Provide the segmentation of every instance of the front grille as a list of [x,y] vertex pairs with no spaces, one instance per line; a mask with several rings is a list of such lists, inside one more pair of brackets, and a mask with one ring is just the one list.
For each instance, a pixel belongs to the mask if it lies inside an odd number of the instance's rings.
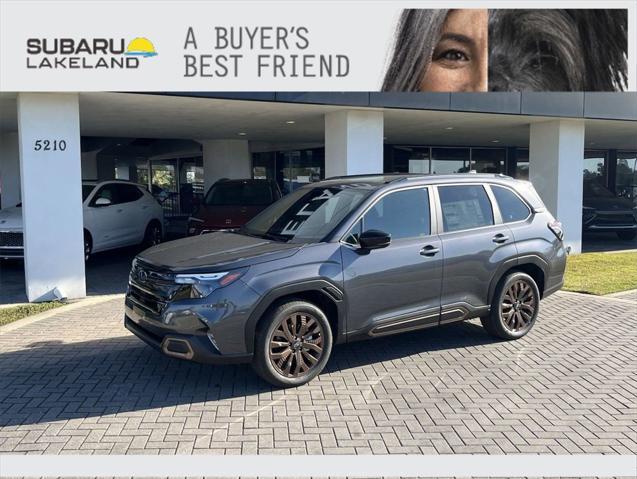
[[131,271],[129,279],[129,296],[134,302],[156,314],[161,314],[180,286],[172,281],[172,274],[140,260],[136,260]]
[[598,213],[595,219],[595,223],[598,225],[609,226],[631,226],[636,224],[635,217],[630,213]]
[[131,281],[129,284],[129,295],[134,302],[156,314],[161,314],[167,303],[150,291],[143,288]]
[[17,248],[23,247],[23,232],[0,232],[0,247],[7,248],[14,248],[19,247]]

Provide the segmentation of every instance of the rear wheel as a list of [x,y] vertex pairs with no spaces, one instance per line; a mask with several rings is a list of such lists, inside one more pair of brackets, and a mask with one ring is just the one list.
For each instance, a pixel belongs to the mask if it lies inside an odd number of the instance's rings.
[[142,244],[145,248],[149,248],[157,245],[161,243],[162,237],[161,226],[156,222],[151,222],[147,227],[145,232],[144,239]]
[[489,316],[481,318],[482,326],[493,336],[504,339],[517,339],[527,334],[533,326],[539,312],[540,293],[536,283],[528,274],[520,272],[513,272],[502,279],[495,292]]
[[619,231],[615,233],[617,234],[617,236],[622,240],[634,240],[637,236],[637,231]]
[[332,337],[330,325],[324,313],[315,305],[302,301],[290,301],[278,307],[267,316],[257,329],[253,366],[258,375],[273,385],[284,387],[294,387],[307,383],[323,370],[330,356],[332,345]]

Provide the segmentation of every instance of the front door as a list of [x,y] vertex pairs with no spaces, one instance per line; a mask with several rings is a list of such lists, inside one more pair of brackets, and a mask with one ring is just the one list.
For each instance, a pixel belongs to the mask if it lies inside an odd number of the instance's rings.
[[[85,226],[91,233],[93,237],[93,252],[116,247],[121,246],[126,242],[127,235],[130,235],[129,227],[129,223],[119,198],[119,192],[117,183],[109,183],[102,186],[93,197],[85,211]],[[111,203],[107,205],[98,205],[97,200],[101,198],[108,199]]]
[[[404,330],[416,329],[437,323],[439,318],[440,298],[442,275],[442,258],[441,243],[437,235],[432,235],[429,188],[418,187],[392,192],[378,199],[356,224],[341,246],[345,289],[348,306],[347,330],[349,335],[382,335]],[[383,249],[365,250],[358,245],[358,236],[366,230],[379,230],[391,234],[391,244]]]

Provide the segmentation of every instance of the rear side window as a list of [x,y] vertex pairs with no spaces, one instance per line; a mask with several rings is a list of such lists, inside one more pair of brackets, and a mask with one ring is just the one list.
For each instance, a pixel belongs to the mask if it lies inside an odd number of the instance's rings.
[[139,199],[144,195],[137,186],[131,185],[117,185],[117,203],[125,203],[137,201]]
[[449,232],[494,225],[492,206],[483,185],[459,185],[457,186],[442,186],[438,188],[442,211],[444,231]]
[[525,220],[529,215],[530,211],[526,204],[513,192],[507,188],[492,185],[491,188],[498,204],[501,214],[503,223],[507,223]]
[[245,182],[223,182],[215,184],[208,192],[205,198],[205,204],[212,206],[266,206],[274,202],[273,191],[269,183],[263,181],[255,182],[247,181]]
[[392,240],[425,236],[430,235],[430,209],[427,189],[411,189],[388,194],[373,205],[363,218],[363,231],[374,230],[379,230],[391,235]]

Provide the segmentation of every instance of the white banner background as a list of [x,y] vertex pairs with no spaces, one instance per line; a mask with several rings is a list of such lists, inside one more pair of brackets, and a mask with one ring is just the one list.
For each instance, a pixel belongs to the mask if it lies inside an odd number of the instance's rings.
[[[402,8],[569,8],[629,8],[629,90],[635,90],[635,56],[636,44],[635,11],[637,3],[633,1],[617,1],[601,2],[564,0],[559,2],[536,1],[508,2],[503,1],[425,2],[301,1],[167,2],[139,1],[128,2],[30,1],[3,0],[0,7],[0,91],[319,91],[379,91],[397,20]],[[26,42],[28,38],[62,38],[124,38],[127,42],[136,37],[144,37],[152,41],[159,55],[140,59],[139,69],[27,69]],[[212,45],[214,26],[262,26],[307,26],[310,45],[306,50],[281,52],[271,50],[214,52]],[[256,74],[256,55],[263,53],[342,54],[350,58],[350,74],[340,78],[275,78],[270,72],[260,79]],[[245,54],[239,77],[185,77],[184,53],[205,54]],[[198,52],[183,51],[188,26],[193,26],[198,43]]]

